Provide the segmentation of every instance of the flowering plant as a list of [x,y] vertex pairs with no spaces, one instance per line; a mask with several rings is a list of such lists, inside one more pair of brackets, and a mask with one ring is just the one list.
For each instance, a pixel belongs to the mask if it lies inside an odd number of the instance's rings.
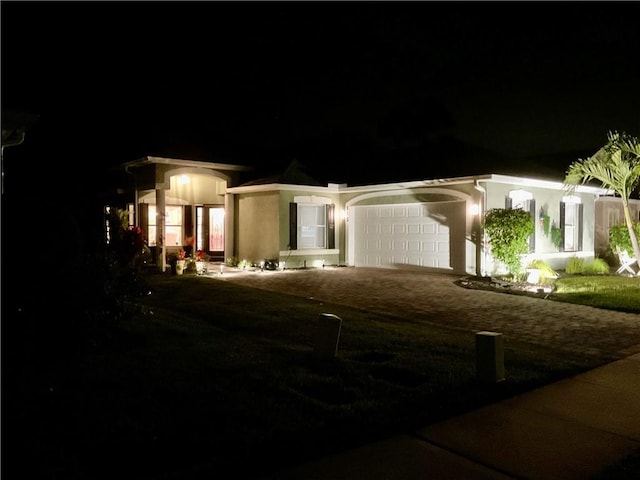
[[204,261],[205,254],[203,250],[198,250],[196,255],[196,261]]
[[178,253],[178,259],[181,260],[185,260],[186,254],[186,253],[184,249],[180,249]]

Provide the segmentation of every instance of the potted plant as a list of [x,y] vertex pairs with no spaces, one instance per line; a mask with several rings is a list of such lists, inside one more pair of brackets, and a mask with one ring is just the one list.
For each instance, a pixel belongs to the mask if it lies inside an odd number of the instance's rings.
[[196,254],[195,260],[196,264],[196,273],[200,275],[206,273],[206,263],[205,254],[203,250],[198,250]]
[[178,254],[176,262],[176,274],[181,275],[184,273],[185,266],[186,260],[186,253],[184,249],[180,249],[178,253]]

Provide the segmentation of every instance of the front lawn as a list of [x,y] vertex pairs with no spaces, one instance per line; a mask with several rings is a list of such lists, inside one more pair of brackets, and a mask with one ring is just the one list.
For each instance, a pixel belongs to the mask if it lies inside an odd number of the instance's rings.
[[640,313],[640,277],[631,277],[619,275],[575,275],[571,276],[564,276],[556,280],[555,289],[549,297],[550,299],[565,302],[592,306],[605,309],[636,313]]
[[[19,339],[2,352],[12,360],[3,365],[3,410],[11,413],[3,417],[3,468],[19,469],[25,478],[98,479],[104,478],[137,479],[252,478],[398,433],[410,432],[430,423],[506,398],[596,366],[597,358],[553,350],[550,346],[510,341],[505,347],[506,381],[486,386],[475,379],[475,335],[410,318],[402,319],[339,305],[324,304],[313,299],[258,290],[195,276],[149,275],[147,279],[154,293],[140,301],[145,307],[135,316],[77,337],[70,311],[57,312],[54,305],[36,302],[21,311],[22,318],[5,320],[5,338]],[[314,357],[314,335],[318,314],[329,311],[343,318],[338,357],[324,360]]]

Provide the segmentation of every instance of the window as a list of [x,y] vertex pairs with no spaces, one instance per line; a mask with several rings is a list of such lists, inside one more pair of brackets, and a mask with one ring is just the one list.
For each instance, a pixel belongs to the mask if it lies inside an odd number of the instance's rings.
[[[181,246],[183,241],[183,206],[166,206],[165,211],[165,246]],[[155,205],[149,205],[148,210],[148,237],[150,246],[156,246],[157,214]]]
[[334,204],[290,203],[290,247],[292,250],[299,249],[330,249],[335,248],[334,231]]
[[564,196],[560,205],[560,226],[563,236],[561,247],[562,251],[578,251],[582,249],[582,230],[583,226],[582,216],[583,208],[580,197],[574,196]]
[[105,239],[107,244],[109,244],[113,241],[113,237],[114,233],[112,230],[113,227],[112,222],[113,218],[111,213],[116,213],[126,215],[127,221],[127,227],[131,228],[131,227],[135,226],[134,205],[132,204],[127,204],[126,210],[121,211],[115,207],[109,206],[104,206],[105,226]]
[[[535,201],[532,193],[524,190],[513,190],[508,193],[506,200],[506,209],[520,209],[529,212],[534,222],[536,217],[535,205]],[[529,237],[529,252],[535,252],[535,230],[534,234]]]

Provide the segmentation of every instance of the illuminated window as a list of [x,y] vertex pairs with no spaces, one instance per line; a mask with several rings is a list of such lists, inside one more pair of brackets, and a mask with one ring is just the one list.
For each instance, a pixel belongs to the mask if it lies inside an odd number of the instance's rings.
[[[181,246],[183,238],[183,206],[169,205],[165,209],[165,246]],[[156,246],[157,216],[156,205],[149,205],[148,210],[148,230],[149,246]]]
[[583,207],[580,197],[574,196],[564,196],[560,205],[560,226],[563,236],[563,240],[561,244],[562,251],[578,251],[582,249]]
[[318,203],[319,204],[299,203],[290,203],[290,210],[291,221],[290,232],[290,249],[330,249],[335,248],[335,221],[334,217],[335,207],[333,204]]
[[[105,239],[107,244],[109,244],[113,241],[113,237],[114,233],[112,230],[112,212],[120,211],[116,207],[108,206],[104,206],[105,226]],[[135,226],[134,204],[127,204],[126,210],[121,213],[126,214],[127,222],[126,226],[131,227]],[[123,223],[123,227],[125,226]]]

